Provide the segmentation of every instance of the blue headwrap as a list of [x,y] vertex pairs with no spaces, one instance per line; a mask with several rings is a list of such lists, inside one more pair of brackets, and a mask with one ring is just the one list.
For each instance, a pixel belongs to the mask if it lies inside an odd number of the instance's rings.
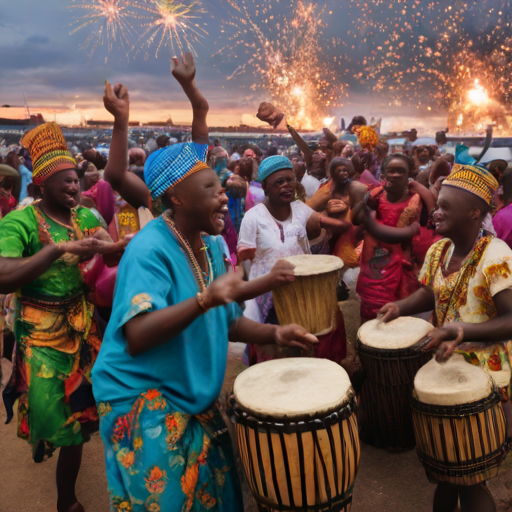
[[276,155],[267,158],[261,162],[259,168],[258,177],[258,181],[261,183],[272,174],[278,171],[285,170],[293,170],[293,167],[289,159],[284,156]]
[[186,177],[200,170],[209,168],[206,161],[208,146],[203,144],[191,143],[181,143],[169,146],[156,151],[149,156],[145,164],[144,171],[144,178],[153,199],[155,199],[162,195],[165,190],[172,186],[176,185]]

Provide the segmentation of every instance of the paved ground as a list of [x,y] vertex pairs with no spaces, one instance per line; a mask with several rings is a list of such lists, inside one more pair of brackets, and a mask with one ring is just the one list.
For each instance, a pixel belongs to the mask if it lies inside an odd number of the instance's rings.
[[[430,512],[433,487],[428,482],[414,450],[400,454],[391,454],[363,444],[360,469],[356,481],[352,512]],[[38,466],[32,462],[30,449],[26,443],[16,437],[14,421],[9,425],[5,425],[5,412],[0,405],[0,512],[54,512],[56,500],[55,476],[56,457]],[[88,512],[108,512],[108,502],[102,446],[99,436],[94,436],[84,449],[84,458],[78,484],[77,495]],[[512,512],[512,456],[504,464],[501,475],[488,483],[499,505],[499,512]],[[349,359],[353,358],[353,343],[358,322],[357,304],[351,301],[343,306],[349,340]],[[224,397],[235,377],[244,368],[240,359],[242,346],[231,344],[229,362],[224,391]],[[246,487],[246,512],[256,511]]]

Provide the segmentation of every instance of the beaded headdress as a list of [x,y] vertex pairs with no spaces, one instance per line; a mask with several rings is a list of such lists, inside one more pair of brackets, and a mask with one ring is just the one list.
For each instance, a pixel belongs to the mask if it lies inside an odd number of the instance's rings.
[[147,159],[144,170],[144,178],[153,199],[155,199],[162,195],[168,188],[176,185],[184,179],[192,174],[201,170],[210,168],[205,162],[206,160],[208,145],[193,143],[179,143],[163,148],[151,154]]
[[483,199],[488,205],[492,205],[494,197],[494,192],[498,190],[499,184],[492,174],[484,167],[477,164],[475,159],[470,156],[468,148],[463,145],[458,145],[456,149],[456,158],[452,173],[444,180],[443,185],[445,185],[463,189]]
[[372,152],[378,144],[379,140],[378,135],[374,128],[370,126],[362,126],[356,129],[360,145],[363,149],[367,149]]
[[58,125],[54,122],[50,122],[39,126],[26,133],[21,140],[22,146],[28,149],[32,160],[33,170],[33,182],[37,185],[41,185],[47,178],[60,171],[74,169],[76,168],[76,162],[68,150],[66,142],[62,133]]

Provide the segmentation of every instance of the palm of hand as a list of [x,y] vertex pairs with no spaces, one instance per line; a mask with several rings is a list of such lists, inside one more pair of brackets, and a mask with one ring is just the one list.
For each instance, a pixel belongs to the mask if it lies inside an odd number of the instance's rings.
[[105,94],[103,99],[106,110],[116,117],[122,115],[127,115],[129,111],[129,95],[127,89],[120,84],[116,84],[113,89],[110,84],[106,83]]
[[195,77],[196,73],[196,69],[194,60],[193,56],[191,52],[187,52],[184,57],[182,54],[181,59],[177,58],[173,58],[174,67],[172,71],[173,76],[180,82],[188,82],[192,81]]

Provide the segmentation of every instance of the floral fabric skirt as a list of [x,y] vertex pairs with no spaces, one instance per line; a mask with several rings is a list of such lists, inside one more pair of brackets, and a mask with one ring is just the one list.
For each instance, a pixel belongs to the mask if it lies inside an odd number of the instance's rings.
[[7,413],[7,423],[12,419],[15,401],[19,398],[18,413],[18,436],[32,444],[34,461],[40,462],[57,447],[77,445],[87,441],[91,432],[97,430],[98,418],[90,381],[90,372],[98,353],[101,343],[93,317],[93,307],[82,296],[64,303],[43,303],[34,299],[20,299],[15,326],[16,344],[11,378],[3,393],[3,398]]
[[111,511],[148,512],[243,512],[242,496],[234,461],[230,437],[223,419],[216,407],[203,414],[193,416],[172,410],[163,395],[157,390],[151,390],[142,394],[132,403],[119,404],[99,403],[100,431],[104,446]]

